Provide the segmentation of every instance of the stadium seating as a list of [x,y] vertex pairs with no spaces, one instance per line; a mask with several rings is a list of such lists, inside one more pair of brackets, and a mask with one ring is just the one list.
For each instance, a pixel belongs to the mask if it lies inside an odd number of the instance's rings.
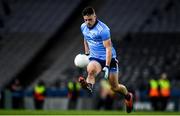
[[179,32],[180,28],[179,30],[179,24],[180,16],[179,18],[180,9],[178,5],[179,5],[179,1],[177,0],[173,0],[171,1],[172,0],[168,1],[164,7],[160,7],[159,9],[156,9],[156,14],[152,15],[147,19],[149,19],[149,23],[144,26],[143,32]]
[[22,70],[37,54],[55,33],[65,22],[69,17],[80,2],[81,1],[76,1],[68,0],[64,1],[58,0],[25,0],[27,1],[21,0],[20,0],[12,2],[11,0],[9,3],[10,6],[13,11],[10,15],[10,16],[5,17],[4,15],[5,23],[5,27],[2,28],[0,32],[1,32],[2,38],[3,38],[1,42],[2,44],[0,54],[1,54],[0,59],[0,66],[3,67],[0,71],[0,75],[1,79],[0,84],[0,88],[4,86],[6,84]]
[[[152,33],[146,33],[142,34],[132,34],[131,37],[125,38],[122,42],[121,46],[118,46],[118,47],[120,54],[120,66],[122,66],[121,70],[122,74],[122,81],[123,83],[127,83],[127,85],[132,86],[135,88],[137,88],[142,84],[145,82],[148,82],[149,78],[153,77],[153,76],[157,77],[163,72],[167,72],[170,80],[175,80],[177,79],[176,74],[176,72],[178,72],[179,59],[180,53],[179,48],[180,44],[179,37],[180,35],[176,34],[172,34]],[[133,84],[134,82],[138,83],[140,84]],[[140,78],[140,81],[136,81],[139,80]]]
[[105,1],[102,7],[97,13],[99,18],[101,19],[110,26],[113,34],[121,34],[129,32],[139,32],[139,30],[146,20],[147,20],[154,10],[166,4],[168,0],[160,1],[162,0],[150,0],[152,1],[146,0],[125,0],[127,1],[121,0],[117,0],[119,1],[113,0],[105,0]]

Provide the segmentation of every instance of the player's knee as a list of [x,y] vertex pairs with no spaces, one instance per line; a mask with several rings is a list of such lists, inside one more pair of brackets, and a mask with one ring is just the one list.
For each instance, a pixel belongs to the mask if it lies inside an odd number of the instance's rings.
[[87,69],[87,71],[89,75],[95,75],[101,71],[101,66],[98,65],[101,65],[96,62],[97,61],[92,61],[88,64]]
[[94,69],[88,69],[88,75],[93,76],[97,73],[96,72]]
[[114,85],[112,86],[111,87],[111,88],[114,92],[118,92],[119,91],[119,87]]

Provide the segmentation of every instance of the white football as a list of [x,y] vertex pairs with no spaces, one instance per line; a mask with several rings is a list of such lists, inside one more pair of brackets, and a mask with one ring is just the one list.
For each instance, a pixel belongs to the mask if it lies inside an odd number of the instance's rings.
[[75,67],[76,66],[80,68],[83,68],[87,66],[89,62],[89,57],[87,55],[83,54],[78,54],[78,56],[77,54],[74,60]]

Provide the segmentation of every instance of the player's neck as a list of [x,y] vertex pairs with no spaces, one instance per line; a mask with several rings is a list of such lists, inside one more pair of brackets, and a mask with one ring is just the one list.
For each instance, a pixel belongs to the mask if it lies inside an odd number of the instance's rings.
[[97,18],[93,26],[87,28],[92,29],[97,25],[98,22]]

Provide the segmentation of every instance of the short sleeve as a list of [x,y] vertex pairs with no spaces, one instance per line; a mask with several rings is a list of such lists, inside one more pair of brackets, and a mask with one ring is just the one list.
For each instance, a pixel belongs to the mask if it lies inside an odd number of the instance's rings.
[[110,38],[110,30],[109,29],[105,29],[101,31],[100,35],[103,41],[106,40]]

